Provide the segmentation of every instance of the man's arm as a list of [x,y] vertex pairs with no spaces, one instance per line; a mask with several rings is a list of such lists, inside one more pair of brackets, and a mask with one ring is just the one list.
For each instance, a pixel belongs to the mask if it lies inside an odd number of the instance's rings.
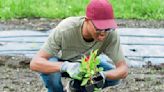
[[110,57],[115,64],[116,65],[116,69],[110,70],[106,72],[105,73],[106,77],[113,80],[121,79],[125,78],[128,74],[128,66],[125,61],[124,57],[120,43],[120,38],[118,34],[118,31],[116,30],[114,31],[112,31],[109,36],[110,37],[109,40],[111,40],[107,48],[106,49],[105,53],[108,54],[106,55]]
[[116,69],[110,70],[105,72],[105,74],[107,78],[112,80],[123,79],[128,75],[128,66],[125,61],[118,61],[116,64]]
[[47,73],[59,72],[62,64],[62,62],[49,62],[48,60],[51,56],[52,58],[52,56],[42,49],[36,54],[36,57],[35,55],[30,63],[30,69],[34,71],[45,73],[46,73],[49,74]]

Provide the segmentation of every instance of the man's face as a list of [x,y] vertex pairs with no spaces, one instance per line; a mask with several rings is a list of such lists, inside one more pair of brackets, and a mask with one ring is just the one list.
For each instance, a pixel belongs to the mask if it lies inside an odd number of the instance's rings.
[[99,41],[103,41],[107,35],[108,31],[106,31],[111,29],[107,29],[101,30],[96,28],[92,22],[91,20],[88,20],[87,26],[87,30],[90,35],[91,35],[94,40]]

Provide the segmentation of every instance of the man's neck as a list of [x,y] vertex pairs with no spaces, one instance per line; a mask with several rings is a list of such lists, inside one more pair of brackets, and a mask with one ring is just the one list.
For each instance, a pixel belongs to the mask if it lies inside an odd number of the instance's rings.
[[88,31],[87,26],[85,20],[82,28],[82,34],[83,38],[86,42],[90,42],[94,41],[94,40]]

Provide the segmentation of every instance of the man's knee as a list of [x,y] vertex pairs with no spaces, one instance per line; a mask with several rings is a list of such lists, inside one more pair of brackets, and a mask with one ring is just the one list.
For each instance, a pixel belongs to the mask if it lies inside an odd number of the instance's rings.
[[49,91],[47,92],[52,92],[50,91],[55,92],[63,92],[63,86],[61,82],[61,74],[59,73],[54,73],[52,74],[40,74],[40,75],[42,78],[46,87]]
[[100,55],[99,57],[101,62],[100,63],[98,66],[99,67],[103,67],[104,71],[110,70],[115,68],[115,65],[114,65],[109,62],[109,58],[105,55]]

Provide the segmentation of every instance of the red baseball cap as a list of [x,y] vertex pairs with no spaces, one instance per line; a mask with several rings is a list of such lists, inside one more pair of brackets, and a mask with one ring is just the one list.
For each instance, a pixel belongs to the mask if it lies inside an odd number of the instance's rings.
[[112,5],[107,1],[109,0],[91,0],[87,7],[86,12],[86,17],[92,20],[92,21],[96,28],[101,29],[106,29],[110,28],[114,29],[117,28],[117,25],[114,19],[114,15]]

